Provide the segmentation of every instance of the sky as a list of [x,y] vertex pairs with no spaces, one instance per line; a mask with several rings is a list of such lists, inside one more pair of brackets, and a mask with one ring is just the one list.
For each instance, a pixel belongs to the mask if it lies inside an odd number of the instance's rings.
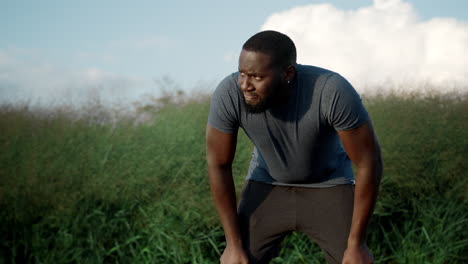
[[323,67],[338,72],[348,79],[360,93],[373,93],[390,83],[404,92],[432,87],[444,91],[452,89],[468,92],[468,12],[468,1],[447,0],[443,1],[417,0],[359,0],[307,1],[303,0],[233,1],[200,0],[144,1],[100,0],[63,1],[57,0],[0,0],[0,102],[31,101],[45,104],[64,103],[81,103],[97,97],[114,102],[125,103],[150,95],[160,95],[162,90],[181,89],[188,93],[199,90],[212,91],[221,79],[236,70],[238,57],[242,44],[252,35],[261,30],[272,29],[285,33],[293,39],[298,49],[298,63]]

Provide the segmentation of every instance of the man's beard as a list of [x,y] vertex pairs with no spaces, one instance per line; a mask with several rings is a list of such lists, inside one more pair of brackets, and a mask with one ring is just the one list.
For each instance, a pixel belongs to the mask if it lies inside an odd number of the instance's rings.
[[259,100],[256,104],[250,104],[247,102],[245,97],[243,93],[242,95],[243,101],[246,108],[246,111],[250,113],[260,113],[264,112],[272,106],[272,98],[273,96],[271,95],[267,97],[261,98]]
[[282,87],[280,83],[277,83],[277,84],[273,86],[272,91],[270,94],[264,97],[257,97],[260,99],[254,104],[252,104],[248,103],[246,99],[244,94],[242,92],[242,98],[247,112],[252,113],[260,113],[264,112],[273,106],[280,101]]

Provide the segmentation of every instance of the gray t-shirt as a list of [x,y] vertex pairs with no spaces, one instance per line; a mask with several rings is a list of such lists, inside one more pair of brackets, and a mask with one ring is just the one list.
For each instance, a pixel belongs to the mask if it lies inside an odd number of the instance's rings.
[[240,126],[255,145],[246,179],[279,185],[309,187],[329,187],[341,184],[352,184],[354,179],[351,163],[345,152],[336,131],[353,129],[365,123],[369,118],[358,94],[348,81],[338,74],[322,68],[297,64],[293,91],[284,105],[275,106],[261,113],[247,113],[242,97],[242,93],[237,83],[238,73],[234,73],[225,78],[218,86],[212,96],[208,122],[214,128],[225,133],[235,133]]

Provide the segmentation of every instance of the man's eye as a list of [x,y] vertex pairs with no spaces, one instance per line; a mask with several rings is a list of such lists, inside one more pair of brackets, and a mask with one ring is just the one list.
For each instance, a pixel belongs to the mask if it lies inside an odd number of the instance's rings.
[[239,72],[240,76],[245,77],[245,73],[241,72]]
[[255,76],[255,79],[259,81],[262,80],[262,77],[258,76]]

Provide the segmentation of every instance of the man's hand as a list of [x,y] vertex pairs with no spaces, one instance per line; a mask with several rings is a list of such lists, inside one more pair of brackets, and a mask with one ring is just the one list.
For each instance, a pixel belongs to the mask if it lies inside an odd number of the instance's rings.
[[370,251],[366,245],[362,245],[348,246],[344,253],[342,264],[370,264],[374,262],[373,257]]
[[249,263],[247,255],[243,249],[239,247],[231,247],[228,245],[225,249],[220,259],[220,263],[223,264],[247,264]]

